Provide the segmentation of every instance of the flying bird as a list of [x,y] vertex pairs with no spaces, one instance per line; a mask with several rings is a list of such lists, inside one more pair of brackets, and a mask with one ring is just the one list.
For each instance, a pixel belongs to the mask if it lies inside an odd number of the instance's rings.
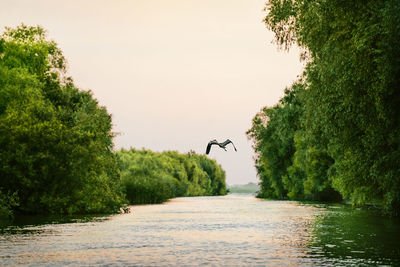
[[237,150],[232,141],[228,139],[225,141],[221,143],[218,143],[215,139],[211,141],[210,141],[207,146],[206,150],[206,154],[209,154],[210,150],[212,145],[217,145],[221,148],[223,148],[226,152],[226,146],[230,143],[232,144],[236,152]]

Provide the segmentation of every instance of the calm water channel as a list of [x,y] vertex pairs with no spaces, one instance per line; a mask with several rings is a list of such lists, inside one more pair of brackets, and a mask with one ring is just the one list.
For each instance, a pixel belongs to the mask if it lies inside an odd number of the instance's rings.
[[12,225],[0,227],[0,265],[28,265],[32,266],[75,265],[187,266],[211,265],[234,266],[273,266],[370,265],[400,265],[400,222],[383,218],[371,211],[352,209],[337,205],[327,205],[304,204],[294,202],[260,200],[248,195],[230,195],[221,197],[176,198],[162,205],[145,205],[132,207],[133,213],[102,217],[45,218],[31,217],[20,218]]

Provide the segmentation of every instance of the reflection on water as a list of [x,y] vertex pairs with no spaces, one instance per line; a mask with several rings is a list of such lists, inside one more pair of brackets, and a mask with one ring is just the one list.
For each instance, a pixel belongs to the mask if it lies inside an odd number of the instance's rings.
[[20,223],[16,225],[4,227],[0,233],[0,265],[28,264],[33,266],[54,265],[154,265],[158,266],[169,265],[191,266],[206,265],[273,265],[280,266],[284,265],[379,264],[393,264],[400,263],[396,239],[399,233],[399,224],[393,221],[381,218],[367,211],[360,211],[331,206],[306,205],[293,202],[259,200],[251,196],[231,195],[222,197],[177,198],[161,205],[132,206],[133,213],[103,217],[78,217],[61,220],[53,218],[46,221]]
[[326,257],[325,262],[333,263],[349,264],[394,265],[400,265],[400,248],[399,244],[400,230],[400,221],[382,217],[376,211],[346,208],[342,206],[329,206],[325,214],[316,217],[313,223],[313,232],[312,237],[309,243],[310,251],[310,255]]

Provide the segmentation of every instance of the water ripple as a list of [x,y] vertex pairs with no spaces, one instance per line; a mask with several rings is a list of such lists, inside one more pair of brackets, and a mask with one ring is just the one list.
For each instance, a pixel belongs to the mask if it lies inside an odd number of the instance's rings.
[[[67,221],[11,226],[3,228],[0,233],[0,265],[19,265],[42,266],[67,265],[124,265],[147,266],[200,266],[204,265],[233,266],[249,265],[254,266],[285,266],[292,265],[299,266],[395,264],[400,262],[396,245],[376,246],[373,241],[382,237],[382,233],[366,228],[362,231],[355,230],[354,226],[349,223],[354,214],[344,212],[341,208],[322,205],[309,205],[286,201],[266,201],[247,196],[231,196],[219,197],[178,198],[161,205],[143,205],[130,207],[134,213],[89,219],[71,219]],[[392,235],[394,231],[398,231],[397,223],[393,229],[385,231]],[[381,249],[387,250],[386,255]]]

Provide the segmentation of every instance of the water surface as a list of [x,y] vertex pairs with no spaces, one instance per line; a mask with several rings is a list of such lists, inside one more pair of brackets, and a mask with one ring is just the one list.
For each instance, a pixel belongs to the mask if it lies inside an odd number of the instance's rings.
[[250,265],[254,266],[311,265],[400,265],[400,256],[398,237],[400,233],[400,224],[396,221],[383,218],[371,211],[356,210],[337,205],[320,205],[304,204],[288,201],[269,201],[257,199],[248,195],[229,195],[220,197],[177,198],[160,205],[151,205],[131,206],[133,213],[109,216],[64,218],[42,217],[42,222],[36,217],[24,218],[11,225],[3,227],[0,231],[0,265],[22,265],[41,266],[64,265],[95,265],[186,266],[213,265],[236,266]]

